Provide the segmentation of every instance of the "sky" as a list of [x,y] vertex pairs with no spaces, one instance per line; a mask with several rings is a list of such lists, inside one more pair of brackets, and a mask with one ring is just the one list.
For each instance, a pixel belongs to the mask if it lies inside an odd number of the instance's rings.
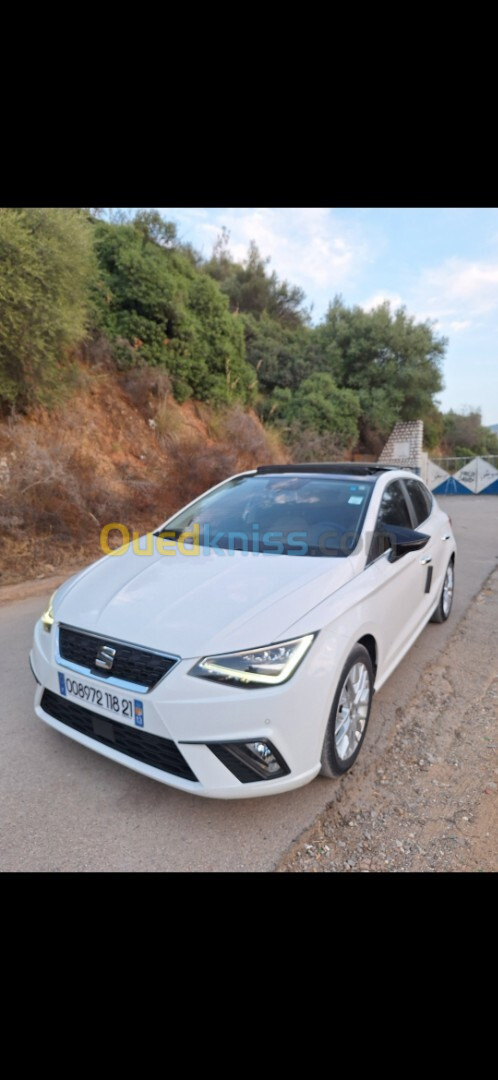
[[388,299],[394,308],[402,305],[419,320],[433,319],[436,331],[449,339],[444,365],[445,390],[438,397],[441,409],[481,408],[484,424],[498,423],[498,208],[405,209],[356,208],[160,208],[164,217],[177,223],[181,241],[189,242],[207,258],[223,225],[230,231],[230,249],[237,260],[243,259],[253,239],[278,276],[302,287],[314,322],[321,320],[335,294],[341,294],[346,304],[371,308]]

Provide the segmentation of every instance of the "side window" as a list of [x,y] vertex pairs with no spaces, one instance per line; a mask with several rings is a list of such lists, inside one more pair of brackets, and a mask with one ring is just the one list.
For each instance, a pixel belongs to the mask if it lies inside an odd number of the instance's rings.
[[412,501],[416,516],[416,526],[420,525],[430,514],[432,507],[432,498],[420,482],[408,478],[405,482]]
[[412,529],[412,524],[408,508],[403,489],[399,481],[393,481],[386,489],[383,495],[377,520],[379,525],[392,525]]
[[377,520],[375,532],[373,536],[367,560],[367,565],[374,561],[388,550],[391,546],[383,530],[391,526],[398,526],[411,529],[412,523],[404,491],[399,481],[393,481],[386,489],[382,497]]

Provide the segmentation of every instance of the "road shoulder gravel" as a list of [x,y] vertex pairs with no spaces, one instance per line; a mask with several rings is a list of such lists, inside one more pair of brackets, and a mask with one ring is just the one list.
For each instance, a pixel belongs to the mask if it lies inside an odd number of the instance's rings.
[[418,690],[406,707],[397,709],[397,722],[381,762],[373,762],[360,787],[355,781],[355,767],[342,779],[334,800],[281,859],[277,872],[487,872],[498,870],[498,572],[494,572],[487,580],[441,654],[421,674]]

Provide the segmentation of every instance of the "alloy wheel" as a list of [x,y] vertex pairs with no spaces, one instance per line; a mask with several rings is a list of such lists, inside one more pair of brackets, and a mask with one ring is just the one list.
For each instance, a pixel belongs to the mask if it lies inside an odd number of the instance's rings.
[[453,563],[450,563],[447,569],[444,582],[443,589],[442,603],[444,615],[447,618],[450,612],[452,604],[454,585],[454,574]]
[[370,674],[365,664],[358,660],[351,668],[344,681],[337,709],[335,721],[335,747],[338,758],[345,763],[355,752],[359,744],[367,722],[370,698]]

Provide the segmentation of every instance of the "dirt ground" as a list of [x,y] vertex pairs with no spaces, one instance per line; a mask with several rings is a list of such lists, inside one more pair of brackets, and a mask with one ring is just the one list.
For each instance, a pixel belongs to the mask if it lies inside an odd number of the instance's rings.
[[88,564],[98,558],[98,553],[94,553],[93,559],[82,560],[79,564],[69,563],[60,565],[59,573],[48,576],[40,574],[38,579],[30,579],[16,584],[0,585],[0,606],[17,602],[35,596],[47,597],[52,593],[72,575],[82,570]]
[[417,692],[408,706],[402,710],[381,764],[373,763],[360,786],[354,781],[355,768],[342,779],[334,801],[281,860],[277,872],[492,872],[498,870],[498,572],[492,573],[437,660],[424,669]]

